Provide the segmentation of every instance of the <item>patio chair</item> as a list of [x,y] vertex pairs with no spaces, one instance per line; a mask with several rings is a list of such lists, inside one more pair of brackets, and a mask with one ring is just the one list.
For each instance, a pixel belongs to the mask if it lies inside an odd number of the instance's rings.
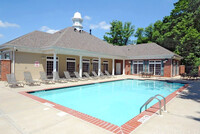
[[40,78],[42,81],[42,83],[49,84],[54,84],[55,83],[52,79],[48,79],[46,73],[41,71],[40,74]]
[[93,76],[96,78],[104,78],[106,77],[98,76],[95,71],[92,71]]
[[104,75],[104,73],[100,71],[100,76],[106,78],[112,78],[110,76]]
[[86,78],[93,80],[94,79],[98,79],[98,78],[91,76],[86,72],[82,73],[86,76]]
[[53,72],[53,77],[55,74],[55,80],[53,81],[61,83],[67,82],[67,79],[63,78],[60,78],[59,74],[57,73],[59,72]]
[[15,75],[12,73],[10,74],[6,74],[7,81],[9,86],[12,87],[24,87],[24,83],[16,81]]
[[83,81],[88,79],[86,78],[82,78],[80,77],[78,72],[74,72],[75,76],[78,80],[82,80]]
[[27,85],[31,86],[32,85],[40,85],[40,82],[38,81],[33,80],[32,77],[31,73],[29,72],[24,72],[24,79]]
[[75,78],[73,78],[71,77],[68,71],[64,71],[64,74],[67,81],[69,81],[74,82],[79,80]]
[[105,69],[105,74],[108,76],[115,78],[117,78],[113,75],[109,75],[111,74],[106,70]]

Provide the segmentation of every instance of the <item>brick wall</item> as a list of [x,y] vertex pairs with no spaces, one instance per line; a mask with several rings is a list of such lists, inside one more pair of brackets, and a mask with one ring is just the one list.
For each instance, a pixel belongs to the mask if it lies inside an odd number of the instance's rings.
[[167,60],[164,64],[164,77],[171,77],[171,70],[172,68],[171,59]]
[[11,72],[11,60],[1,60],[1,79],[2,81],[6,81],[7,80],[6,75],[6,74],[10,74]]
[[131,73],[131,64],[130,62],[129,64],[130,60],[125,60],[125,73],[126,75],[130,75]]
[[185,65],[180,65],[179,70],[179,74],[181,74],[185,73]]

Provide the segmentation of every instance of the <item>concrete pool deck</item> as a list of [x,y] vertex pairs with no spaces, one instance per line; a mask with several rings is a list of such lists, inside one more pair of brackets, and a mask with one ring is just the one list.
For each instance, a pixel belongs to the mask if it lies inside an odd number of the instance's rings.
[[[68,86],[77,84],[81,84],[95,82],[105,81],[105,79],[101,80],[93,80],[76,82],[71,82],[59,84],[53,84],[47,85],[43,84],[40,86],[26,86],[23,88],[10,88],[5,86],[5,82],[0,82],[0,132],[3,134],[54,134],[56,133],[61,134],[75,133],[76,134],[98,134],[111,133],[111,132],[92,124],[63,112],[47,105],[41,103],[18,93],[22,91],[38,90],[48,88]],[[182,93],[167,104],[167,113],[163,112],[163,116],[154,115],[147,121],[133,132],[132,134],[193,134],[199,134],[200,132],[200,81],[184,81],[185,82],[190,84],[187,90],[184,90]],[[117,78],[109,79],[110,80],[126,78],[132,78],[141,79],[140,77],[132,76],[117,76]],[[167,80],[182,81],[177,78],[172,79]],[[153,79],[167,79],[165,78],[150,78]]]

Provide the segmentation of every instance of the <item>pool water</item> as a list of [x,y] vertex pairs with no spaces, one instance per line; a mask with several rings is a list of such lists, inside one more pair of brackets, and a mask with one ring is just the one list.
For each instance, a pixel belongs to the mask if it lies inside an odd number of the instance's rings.
[[[94,84],[86,85],[71,87],[62,88],[53,90],[39,91],[31,93],[31,94],[50,101],[75,110],[89,115],[100,119],[113,124],[120,126],[122,125],[134,117],[139,114],[140,107],[151,97],[157,94],[160,94],[166,97],[167,96],[179,88],[183,86],[183,84],[177,83],[170,83],[162,81],[144,80],[119,80],[121,81],[116,81]],[[148,105],[151,106],[158,101],[154,100]]]

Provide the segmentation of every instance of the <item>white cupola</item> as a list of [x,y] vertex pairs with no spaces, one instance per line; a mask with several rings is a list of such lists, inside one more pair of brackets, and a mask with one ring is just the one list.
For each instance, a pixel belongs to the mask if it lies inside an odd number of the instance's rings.
[[72,19],[73,23],[73,27],[77,29],[78,30],[82,30],[83,29],[82,24],[83,20],[80,13],[78,12],[77,11],[74,15],[74,17]]

